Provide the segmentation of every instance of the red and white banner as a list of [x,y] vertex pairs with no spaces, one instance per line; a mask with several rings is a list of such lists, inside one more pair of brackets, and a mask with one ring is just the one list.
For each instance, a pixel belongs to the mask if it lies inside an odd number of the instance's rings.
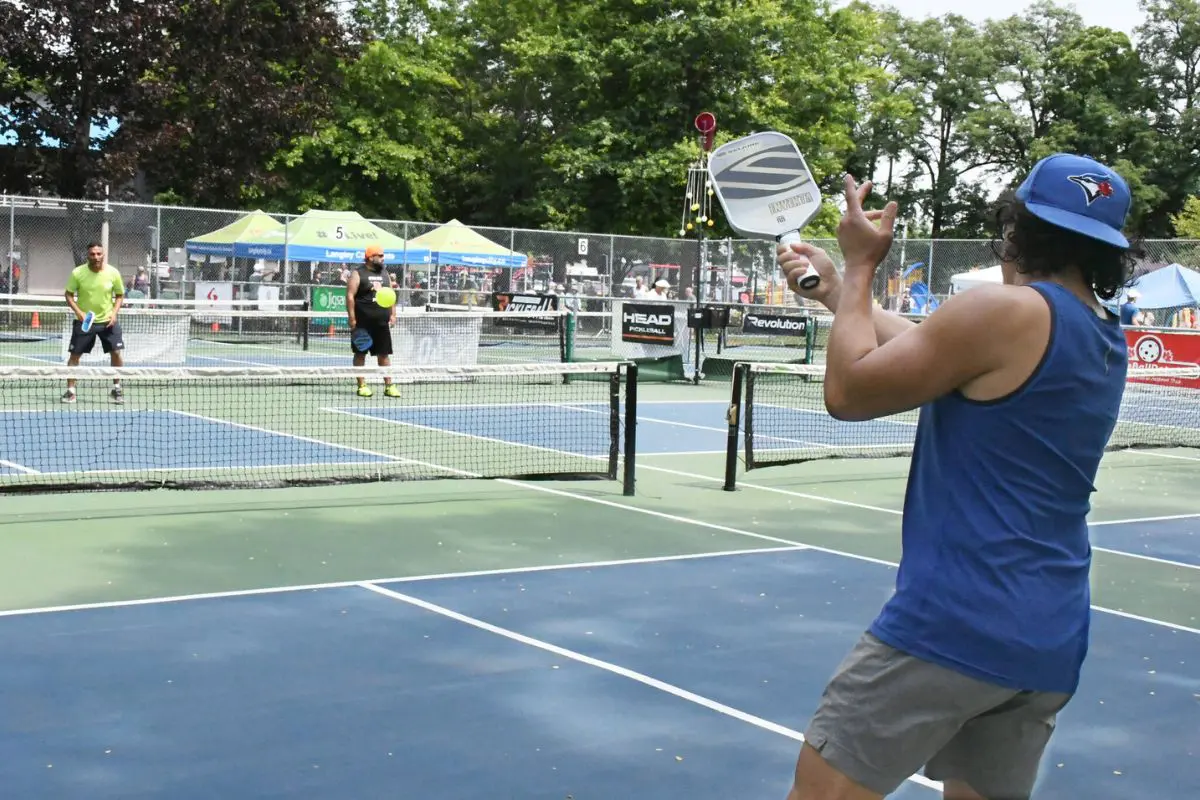
[[[1164,369],[1200,369],[1200,331],[1141,328],[1125,328],[1128,350],[1129,369],[1145,370]],[[1130,378],[1134,382],[1186,387],[1200,389],[1200,379],[1169,377]]]

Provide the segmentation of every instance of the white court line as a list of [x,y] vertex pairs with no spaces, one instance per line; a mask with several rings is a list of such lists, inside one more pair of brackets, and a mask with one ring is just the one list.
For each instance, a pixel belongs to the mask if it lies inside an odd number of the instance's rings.
[[[805,545],[789,546],[683,554],[679,555],[645,557],[492,569],[373,579],[367,582],[376,584],[411,583],[463,578],[500,576],[563,570],[580,570],[748,555],[759,555],[809,550]],[[170,596],[9,610],[0,610],[0,617],[7,617],[173,603],[197,600],[207,600],[352,587],[364,582],[360,580],[343,581]]]
[[[597,497],[586,496],[548,487],[507,479],[499,479],[498,482],[550,494],[582,500],[586,502],[626,509],[630,512],[644,514],[687,524],[721,530],[748,537],[780,544],[802,546],[810,550],[847,558],[893,567],[900,565],[896,562],[777,537],[715,524],[687,517],[669,514]],[[1137,620],[1159,626],[1200,635],[1200,629],[1162,620],[1137,615],[1093,604],[1091,610]]]
[[1088,526],[1099,526],[1114,525],[1135,524],[1149,522],[1169,521],[1183,519],[1200,518],[1200,513],[1188,513],[1181,514],[1124,519],[1090,522]]
[[[360,448],[338,444],[333,442],[275,430],[249,424],[236,422],[194,413],[171,409],[163,409],[169,413],[201,420],[212,423],[254,431],[337,449],[369,455],[379,458],[386,462],[411,462],[410,459]],[[363,464],[378,463],[380,462],[344,462],[346,463]]]
[[205,356],[192,353],[188,354],[188,358],[238,364],[251,366],[270,367],[275,367],[279,366],[278,364],[229,358],[225,357]]
[[[524,443],[457,431],[451,429],[373,415],[367,413],[340,408],[327,407],[320,410],[364,419],[374,422],[384,422],[396,425],[431,431],[441,434],[446,434],[479,441],[483,441],[547,452],[601,462],[607,462],[609,458],[608,454],[602,455],[592,455],[543,446]],[[403,409],[409,407],[397,407]]]
[[0,459],[0,466],[5,466],[25,474],[42,474],[40,471],[8,460]]
[[1131,449],[1129,452],[1135,452],[1141,455],[1148,455],[1166,459],[1181,460],[1195,462],[1200,462],[1200,457],[1195,457],[1164,453],[1148,450]]
[[[903,511],[817,495],[813,495],[780,488],[739,481],[738,486],[789,496],[898,516],[903,516]],[[1126,551],[1091,545],[1093,551],[1158,563],[1184,569],[1200,570],[1200,565]],[[710,482],[724,482],[721,478],[665,468],[639,464],[638,469],[642,468]],[[1120,521],[1124,523],[1138,523],[1200,516],[1200,514],[1137,519]],[[1115,522],[1107,523],[1089,523],[1089,527],[1093,525],[1118,524]]]
[[1174,567],[1195,570],[1200,570],[1200,564],[1192,564],[1160,557],[1156,557],[1129,551],[1113,549],[1097,546],[1093,544],[1090,548],[1096,552],[1103,552],[1109,554],[1162,564]]
[[[614,674],[766,731],[803,743],[805,738],[801,732],[732,707],[639,672],[497,626],[421,599],[407,595],[367,582],[359,582],[357,586],[393,600],[401,602],[522,644]],[[920,775],[912,775],[907,779],[922,786],[940,791],[943,785]]]

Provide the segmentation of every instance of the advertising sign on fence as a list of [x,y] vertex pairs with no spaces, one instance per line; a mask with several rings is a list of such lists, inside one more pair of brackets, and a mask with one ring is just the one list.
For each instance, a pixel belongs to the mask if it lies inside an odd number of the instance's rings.
[[621,310],[621,336],[623,341],[638,342],[667,345],[673,344],[675,340],[675,305],[658,303],[623,303]]
[[345,287],[321,286],[313,286],[311,292],[312,310],[318,312],[329,312],[330,317],[314,319],[314,324],[321,329],[331,325],[342,328],[348,328],[348,320],[346,316],[346,291]]
[[[1134,369],[1200,369],[1200,331],[1192,331],[1138,328],[1125,328],[1128,350],[1129,368]],[[1136,382],[1156,383],[1200,389],[1200,379],[1161,378],[1153,377],[1144,379],[1132,379]]]
[[[498,312],[511,313],[549,313],[558,310],[558,296],[545,294],[493,293],[492,298],[492,309]],[[495,319],[495,325],[517,328],[534,328],[543,329],[556,327],[557,321],[555,317],[548,316],[544,317],[526,317],[509,320]]]
[[808,318],[804,316],[781,314],[774,314],[755,312],[747,312],[743,315],[742,328],[742,333],[747,334],[804,337],[807,332]]

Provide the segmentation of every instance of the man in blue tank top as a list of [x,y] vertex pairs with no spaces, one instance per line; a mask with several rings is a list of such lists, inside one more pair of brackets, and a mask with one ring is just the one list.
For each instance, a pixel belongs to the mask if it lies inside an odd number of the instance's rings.
[[952,297],[919,325],[872,307],[874,272],[890,250],[898,207],[863,211],[870,186],[845,179],[846,209],[837,236],[846,264],[841,279],[825,252],[806,243],[779,248],[779,261],[792,286],[811,262],[823,281],[807,294],[834,311],[824,385],[827,410],[837,419],[866,420],[920,407],[902,524],[903,553],[893,596],[832,677],[806,732],[789,800],[868,800],[885,796],[924,766],[926,777],[943,781],[948,800],[1023,800],[1030,797],[1041,757],[1061,710],[1074,694],[1088,644],[1090,547],[1086,520],[1099,463],[1115,426],[1126,378],[1127,350],[1120,324],[1099,302],[1117,297],[1132,275],[1132,247],[1122,233],[1131,202],[1128,186],[1113,170],[1089,158],[1059,153],[1039,162],[1014,194],[1002,198],[997,217],[1004,285],[978,287]]

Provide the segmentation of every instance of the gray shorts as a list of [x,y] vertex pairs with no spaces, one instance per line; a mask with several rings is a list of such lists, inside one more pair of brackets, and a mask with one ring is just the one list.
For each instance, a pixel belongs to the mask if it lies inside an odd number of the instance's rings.
[[988,800],[1026,800],[1032,792],[1042,754],[1055,728],[1056,716],[1072,697],[1066,694],[1018,691],[982,682],[894,649],[868,633],[861,638],[830,681],[805,734],[806,741],[835,769],[873,792],[886,795],[896,790],[908,777],[923,768],[929,779],[962,781]]

